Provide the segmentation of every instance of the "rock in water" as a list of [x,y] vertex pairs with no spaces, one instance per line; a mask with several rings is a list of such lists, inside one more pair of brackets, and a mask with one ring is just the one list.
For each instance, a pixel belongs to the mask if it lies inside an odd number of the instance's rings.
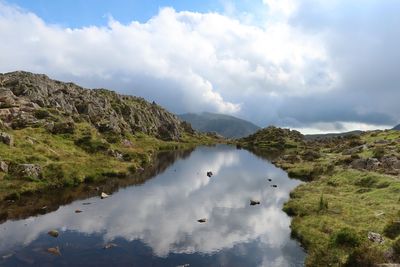
[[116,244],[112,243],[108,243],[102,248],[107,249],[109,249],[118,246]]
[[101,199],[104,199],[109,197],[109,195],[103,192],[101,194]]
[[212,177],[213,173],[210,171],[208,171],[207,174],[208,177]]
[[48,252],[54,255],[61,256],[61,253],[59,248],[58,246],[56,247],[48,248],[47,251]]
[[277,188],[277,185],[271,185],[271,187],[276,188]]
[[48,232],[49,235],[53,237],[58,237],[59,236],[59,232],[56,230],[52,230]]
[[78,210],[80,209],[76,210],[75,209],[75,213],[82,213],[82,210]]
[[250,200],[250,205],[254,206],[255,205],[259,205],[260,203],[260,201],[256,200]]
[[207,220],[206,218],[201,218],[203,219],[196,220],[200,223],[204,223],[208,221]]

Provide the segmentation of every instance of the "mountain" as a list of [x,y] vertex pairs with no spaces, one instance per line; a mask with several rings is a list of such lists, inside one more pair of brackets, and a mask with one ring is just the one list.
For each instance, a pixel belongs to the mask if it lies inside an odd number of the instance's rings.
[[190,113],[178,115],[179,118],[185,121],[190,123],[194,129],[203,132],[215,132],[225,137],[232,138],[238,138],[246,136],[251,134],[255,132],[260,129],[260,127],[248,121],[241,119],[228,115],[211,113],[207,112],[202,112],[204,113],[198,114]]
[[395,130],[400,130],[400,124],[396,126],[392,129]]

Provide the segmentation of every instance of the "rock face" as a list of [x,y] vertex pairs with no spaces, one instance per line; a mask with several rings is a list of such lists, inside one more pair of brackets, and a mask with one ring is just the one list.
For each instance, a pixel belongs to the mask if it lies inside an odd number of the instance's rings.
[[[105,89],[85,89],[72,83],[66,83],[49,79],[47,76],[25,72],[13,72],[0,75],[0,118],[6,126],[16,129],[27,127],[35,127],[47,125],[50,132],[55,133],[69,133],[74,130],[73,121],[87,121],[96,127],[100,132],[129,133],[141,132],[165,140],[178,140],[184,130],[181,121],[175,116],[156,104],[151,104],[142,98],[121,95]],[[67,123],[63,121],[67,118]]]

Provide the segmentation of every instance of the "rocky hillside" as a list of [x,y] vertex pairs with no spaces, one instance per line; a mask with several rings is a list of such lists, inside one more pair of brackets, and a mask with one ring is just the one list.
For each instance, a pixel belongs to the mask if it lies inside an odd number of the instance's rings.
[[392,129],[395,130],[400,130],[400,124],[396,126]]
[[211,113],[207,112],[202,112],[204,113],[198,114],[190,113],[178,115],[178,117],[187,122],[191,124],[195,130],[202,132],[215,132],[218,134],[227,138],[239,138],[247,136],[255,132],[261,128],[248,121],[228,115]]
[[69,186],[75,186],[83,182],[97,182],[110,177],[128,177],[148,167],[154,162],[154,155],[159,151],[192,147],[199,144],[209,144],[217,142],[214,136],[199,134],[193,130],[189,124],[180,121],[176,116],[154,103],[149,103],[142,98],[121,95],[105,89],[85,89],[77,85],[53,80],[44,75],[21,72],[0,74],[0,202],[4,199],[11,201],[19,199],[22,194]]
[[300,143],[304,143],[304,136],[299,132],[295,130],[285,129],[271,126],[266,128],[265,128],[258,131],[253,134],[238,140],[238,145],[247,148],[261,150],[259,149],[274,150],[281,150],[289,148],[296,147]]
[[161,107],[154,103],[149,103],[142,98],[121,95],[109,90],[101,89],[89,90],[71,83],[66,83],[50,79],[45,75],[34,74],[26,72],[13,72],[0,75],[0,118],[3,124],[14,129],[19,129],[27,127],[33,127],[44,126],[52,131],[69,131],[61,128],[71,128],[74,122],[86,121],[94,126],[101,132],[111,132],[120,134],[141,132],[165,140],[179,140],[184,127],[178,118]]

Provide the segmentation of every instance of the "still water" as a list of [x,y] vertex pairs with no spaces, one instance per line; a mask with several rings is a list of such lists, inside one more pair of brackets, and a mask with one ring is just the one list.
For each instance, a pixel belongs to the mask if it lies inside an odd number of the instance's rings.
[[[31,216],[24,219],[4,221],[0,226],[0,266],[188,266],[303,266],[305,253],[298,243],[290,238],[290,219],[282,210],[283,203],[288,199],[289,192],[301,182],[290,179],[284,171],[247,151],[222,145],[214,147],[201,147],[174,162],[140,185],[123,187],[111,194],[109,198],[101,199],[97,196],[78,200],[60,206],[54,211],[41,215]],[[59,247],[60,256],[49,253],[46,249]],[[55,238],[47,234],[52,229],[59,231],[59,236]],[[250,199],[261,201],[260,205],[250,206]],[[202,218],[207,218],[207,223],[196,222]],[[213,171],[211,179],[206,175],[207,171]]]

